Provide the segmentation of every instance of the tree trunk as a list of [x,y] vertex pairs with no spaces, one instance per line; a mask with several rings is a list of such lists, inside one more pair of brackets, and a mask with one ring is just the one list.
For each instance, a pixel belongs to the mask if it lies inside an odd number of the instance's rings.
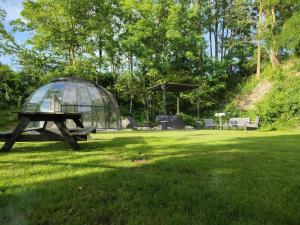
[[131,115],[132,111],[133,101],[133,97],[134,96],[130,95],[130,107],[129,112]]
[[74,44],[71,49],[71,58],[72,66],[74,66],[76,61],[76,52]]
[[[232,51],[232,47],[230,47],[227,49],[226,58],[228,59],[232,59],[233,57]],[[227,72],[228,74],[232,74],[233,68],[233,64],[231,63],[227,65]],[[232,40],[235,35],[234,31],[232,30],[230,30],[230,32],[228,40]]]
[[132,75],[133,71],[133,55],[130,51],[129,56],[128,62],[129,64],[129,70]]
[[221,40],[220,55],[221,62],[223,61],[223,57],[224,43],[225,29],[225,24],[226,26],[225,22],[226,24],[224,17],[222,20],[222,27]]
[[72,16],[71,21],[71,35],[69,45],[69,60],[70,60],[69,62],[71,66],[74,66],[75,65],[76,57],[76,33],[74,19]]
[[220,55],[220,59],[222,63],[223,60],[223,56],[225,37],[225,30],[227,25],[226,16],[225,18],[226,12],[226,3],[225,5],[223,1],[222,7],[221,10],[222,8],[221,18],[222,16],[221,32],[221,38]]
[[69,44],[68,50],[68,54],[69,64],[70,66],[74,66],[76,57],[75,48],[73,45],[73,42]]
[[212,59],[213,56],[212,43],[212,32],[210,27],[209,30],[209,35],[210,49],[210,55]]
[[260,79],[261,65],[261,48],[262,32],[262,8],[263,8],[262,4],[262,0],[260,0],[259,5],[259,12],[258,29],[258,37],[257,56],[257,63],[256,78],[259,79]]
[[[226,18],[224,18],[224,26],[223,24],[224,34],[221,36],[223,37],[222,44],[222,52],[221,54],[222,60],[227,59],[227,51],[228,53],[227,47],[227,43],[229,39],[228,38],[229,34],[229,30],[228,26],[230,22],[231,21],[227,21]],[[225,17],[227,12],[227,11],[232,10],[232,8],[233,0],[230,0],[227,7],[225,6],[223,10],[223,17]]]
[[215,20],[214,25],[214,37],[215,41],[214,39],[215,49],[215,62],[218,62],[218,52],[219,48],[218,41],[218,35],[219,19],[219,15],[218,2],[219,1],[215,0],[215,9],[214,22]]
[[210,2],[209,17],[209,22],[208,20],[209,26],[208,24],[209,28],[208,26],[209,34],[209,39],[210,53],[211,59],[213,56],[212,41],[212,31],[211,27],[212,13],[212,5]]
[[[99,47],[98,51],[99,55],[99,63],[98,61],[99,65],[99,74],[103,73],[102,72],[102,57],[103,53],[102,46],[102,39],[100,35],[99,38],[98,49]],[[96,76],[96,84],[98,84],[98,76]]]
[[68,57],[69,65],[72,65],[71,56],[71,51],[69,47],[68,48]]
[[[117,75],[115,62],[112,56],[111,61],[111,71],[113,78],[113,85],[112,85],[114,88],[117,82]],[[117,96],[118,94],[117,90],[116,89],[115,87],[114,90],[114,96]]]
[[226,29],[226,33],[224,39],[225,39],[223,45],[223,54],[222,58],[225,59],[226,58],[227,50],[226,44],[228,40],[229,29],[227,27]]
[[257,63],[256,74],[256,78],[259,79],[260,79],[261,67],[261,40],[258,41],[257,52]]
[[272,65],[273,69],[274,68],[279,65],[280,65],[280,61],[278,60],[277,53],[274,49],[271,48],[270,51],[270,61]]
[[[202,73],[203,59],[203,55],[204,53],[202,45],[199,50],[198,65],[197,64],[198,70],[201,74]],[[199,36],[203,36],[203,27],[202,20],[199,19],[198,24],[198,28],[197,33]],[[197,9],[199,14],[201,14],[201,0],[197,0]]]
[[280,65],[279,58],[278,60],[277,53],[274,48],[275,44],[275,33],[276,19],[275,10],[275,6],[272,6],[271,9],[271,35],[273,40],[272,41],[270,49],[270,61],[272,65],[273,68],[279,65]]

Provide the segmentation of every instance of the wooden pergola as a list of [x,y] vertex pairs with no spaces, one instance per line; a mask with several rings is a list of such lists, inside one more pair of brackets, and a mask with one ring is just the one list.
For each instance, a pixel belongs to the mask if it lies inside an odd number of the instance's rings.
[[166,92],[172,92],[176,94],[177,98],[177,114],[181,113],[180,112],[180,93],[182,92],[186,92],[194,90],[197,90],[197,119],[199,119],[200,107],[200,100],[199,89],[199,85],[184,84],[172,83],[163,83],[152,87],[147,90],[153,92],[162,91],[163,93],[163,110],[165,115],[167,114],[166,107],[167,103],[166,96]]

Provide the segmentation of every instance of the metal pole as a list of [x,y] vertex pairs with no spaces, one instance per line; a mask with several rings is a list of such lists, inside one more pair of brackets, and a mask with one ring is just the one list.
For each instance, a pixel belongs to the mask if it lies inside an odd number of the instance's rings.
[[177,114],[181,113],[180,112],[180,104],[179,93],[177,96]]
[[163,110],[165,116],[167,114],[166,107],[166,90],[165,85],[162,85],[163,95]]
[[198,88],[197,91],[197,122],[200,118],[200,93]]
[[146,96],[147,112],[147,121],[149,124],[150,116],[150,93],[147,93]]

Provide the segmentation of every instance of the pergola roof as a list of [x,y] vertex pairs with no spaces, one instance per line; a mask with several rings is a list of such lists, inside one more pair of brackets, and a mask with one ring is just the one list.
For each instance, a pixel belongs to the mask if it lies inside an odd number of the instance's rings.
[[199,87],[198,85],[185,84],[171,83],[164,83],[157,85],[148,89],[150,91],[163,91],[165,88],[165,91],[172,92],[181,92],[190,91],[196,89],[200,88]]

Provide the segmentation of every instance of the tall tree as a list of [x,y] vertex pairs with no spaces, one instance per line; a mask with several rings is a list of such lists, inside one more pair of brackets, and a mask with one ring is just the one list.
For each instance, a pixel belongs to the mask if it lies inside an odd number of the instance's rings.
[[276,15],[276,5],[277,1],[270,1],[268,5],[265,7],[269,7],[266,10],[266,16],[268,17],[269,25],[269,38],[270,36],[269,51],[270,61],[273,67],[274,67],[280,64],[279,60],[277,56],[278,53],[275,48],[276,42],[275,43],[276,29],[277,24]]
[[269,52],[269,57],[271,65],[274,67],[278,66],[280,64],[280,60],[278,54],[278,49],[275,47],[279,44],[276,43],[276,38],[281,32],[283,28],[284,23],[293,15],[293,13],[298,11],[300,6],[300,2],[297,0],[287,0],[289,1],[281,0],[266,0],[263,5],[263,9],[266,17],[265,24],[267,28],[264,33],[265,37],[265,41],[266,41]]
[[28,29],[33,31],[33,37],[27,42],[32,46],[32,50],[39,52],[43,52],[45,56],[48,55],[59,61],[66,69],[66,73],[76,74],[84,64],[84,61],[87,56],[87,48],[86,50],[87,42],[90,37],[90,30],[85,28],[88,27],[91,10],[91,5],[89,1],[67,0],[63,1],[53,0],[38,0],[36,1],[26,0],[23,2],[24,8],[20,15],[26,20],[19,20],[19,25],[23,25]]
[[257,35],[257,61],[256,78],[259,79],[260,79],[261,67],[261,50],[263,30],[262,18],[263,8],[263,4],[262,0],[259,0],[259,14],[258,18]]

